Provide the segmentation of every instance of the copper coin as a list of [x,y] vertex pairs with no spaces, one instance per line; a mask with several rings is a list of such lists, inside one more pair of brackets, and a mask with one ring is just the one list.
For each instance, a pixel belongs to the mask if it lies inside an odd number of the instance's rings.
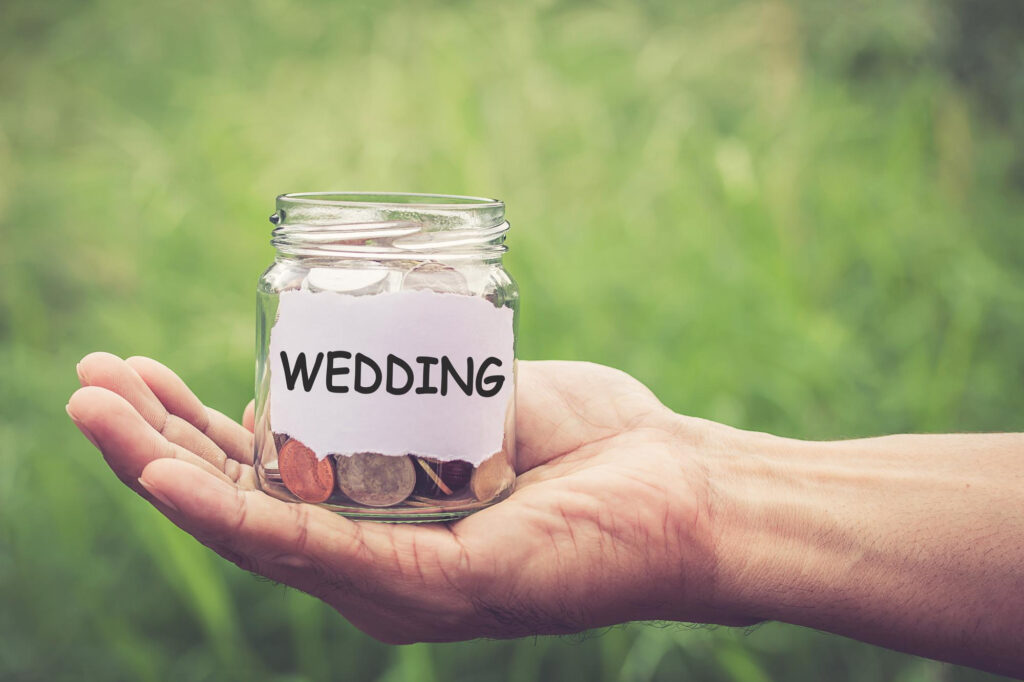
[[424,262],[412,268],[404,274],[402,285],[403,290],[427,290],[442,293],[469,294],[468,284],[464,276],[454,268],[437,262]]
[[336,456],[337,483],[340,490],[355,502],[371,507],[390,507],[402,502],[411,495],[416,483],[416,472],[412,459],[408,456],[390,456],[373,453],[359,453],[349,456]]
[[326,501],[334,491],[334,473],[331,458],[318,459],[313,451],[294,438],[286,442],[278,454],[278,465],[283,483],[294,495],[305,502],[318,503]]
[[508,461],[504,452],[497,452],[478,466],[473,472],[470,484],[471,490],[477,499],[484,502],[491,500],[504,490],[509,487],[514,479],[514,473]]
[[457,460],[444,462],[431,458],[416,458],[417,468],[417,481],[415,492],[421,495],[435,497],[439,495],[449,496],[457,493],[464,488],[469,482],[473,469],[472,465],[462,460]]

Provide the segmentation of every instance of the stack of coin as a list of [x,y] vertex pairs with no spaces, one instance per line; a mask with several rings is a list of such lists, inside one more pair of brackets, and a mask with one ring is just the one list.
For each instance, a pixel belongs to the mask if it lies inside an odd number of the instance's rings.
[[323,503],[339,493],[352,502],[369,507],[392,507],[414,498],[418,504],[458,504],[473,500],[490,501],[509,486],[515,476],[504,452],[498,452],[476,468],[462,460],[446,461],[410,455],[390,456],[367,452],[347,456],[329,455],[321,459],[303,443],[284,434],[274,433],[274,439],[278,452],[278,467],[272,471],[268,468],[265,473],[280,481],[299,500],[312,503]]

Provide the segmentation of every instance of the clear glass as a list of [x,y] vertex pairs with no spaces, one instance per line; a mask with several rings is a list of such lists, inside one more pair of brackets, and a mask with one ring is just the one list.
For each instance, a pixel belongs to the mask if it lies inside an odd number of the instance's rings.
[[[259,484],[266,493],[285,501],[314,503],[352,518],[412,522],[441,521],[459,518],[498,502],[512,492],[515,476],[515,370],[513,366],[511,403],[506,415],[502,449],[476,467],[462,460],[442,462],[409,454],[403,458],[366,453],[348,457],[329,455],[322,460],[310,460],[295,474],[297,445],[289,445],[289,436],[271,431],[269,414],[270,382],[268,356],[280,293],[286,290],[335,291],[361,296],[415,289],[479,297],[513,311],[513,338],[518,320],[518,287],[501,263],[507,229],[502,202],[486,198],[414,194],[301,193],[278,196],[272,243],[277,249],[275,260],[258,281],[255,464]],[[351,485],[341,488],[354,467],[376,495],[354,492]],[[412,492],[403,497],[410,482],[410,470],[416,474]],[[279,452],[286,452],[285,476],[279,465]]]

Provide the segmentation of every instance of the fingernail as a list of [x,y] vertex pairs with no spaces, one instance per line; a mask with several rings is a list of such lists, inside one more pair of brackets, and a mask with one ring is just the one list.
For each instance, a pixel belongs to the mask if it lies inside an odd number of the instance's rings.
[[95,448],[100,449],[97,441],[85,425],[79,421],[79,419],[71,412],[69,403],[65,408],[67,414],[74,424],[91,443]]
[[80,383],[84,386],[88,383],[84,375],[81,366],[80,362],[76,364],[76,373],[79,379]]
[[174,512],[178,512],[180,510],[171,501],[160,492],[154,488],[141,477],[138,480],[139,484],[152,496],[157,499],[160,503]]

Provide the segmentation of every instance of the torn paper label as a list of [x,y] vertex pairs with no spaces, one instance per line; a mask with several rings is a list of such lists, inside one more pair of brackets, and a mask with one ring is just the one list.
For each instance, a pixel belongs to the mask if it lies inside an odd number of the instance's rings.
[[427,291],[409,291],[359,296],[326,291],[291,290],[280,293],[277,323],[272,327],[269,352],[270,386],[269,410],[272,431],[298,439],[322,458],[327,455],[372,452],[389,455],[413,454],[445,461],[460,459],[477,465],[502,448],[506,411],[514,393],[513,310],[496,307],[485,298]]

